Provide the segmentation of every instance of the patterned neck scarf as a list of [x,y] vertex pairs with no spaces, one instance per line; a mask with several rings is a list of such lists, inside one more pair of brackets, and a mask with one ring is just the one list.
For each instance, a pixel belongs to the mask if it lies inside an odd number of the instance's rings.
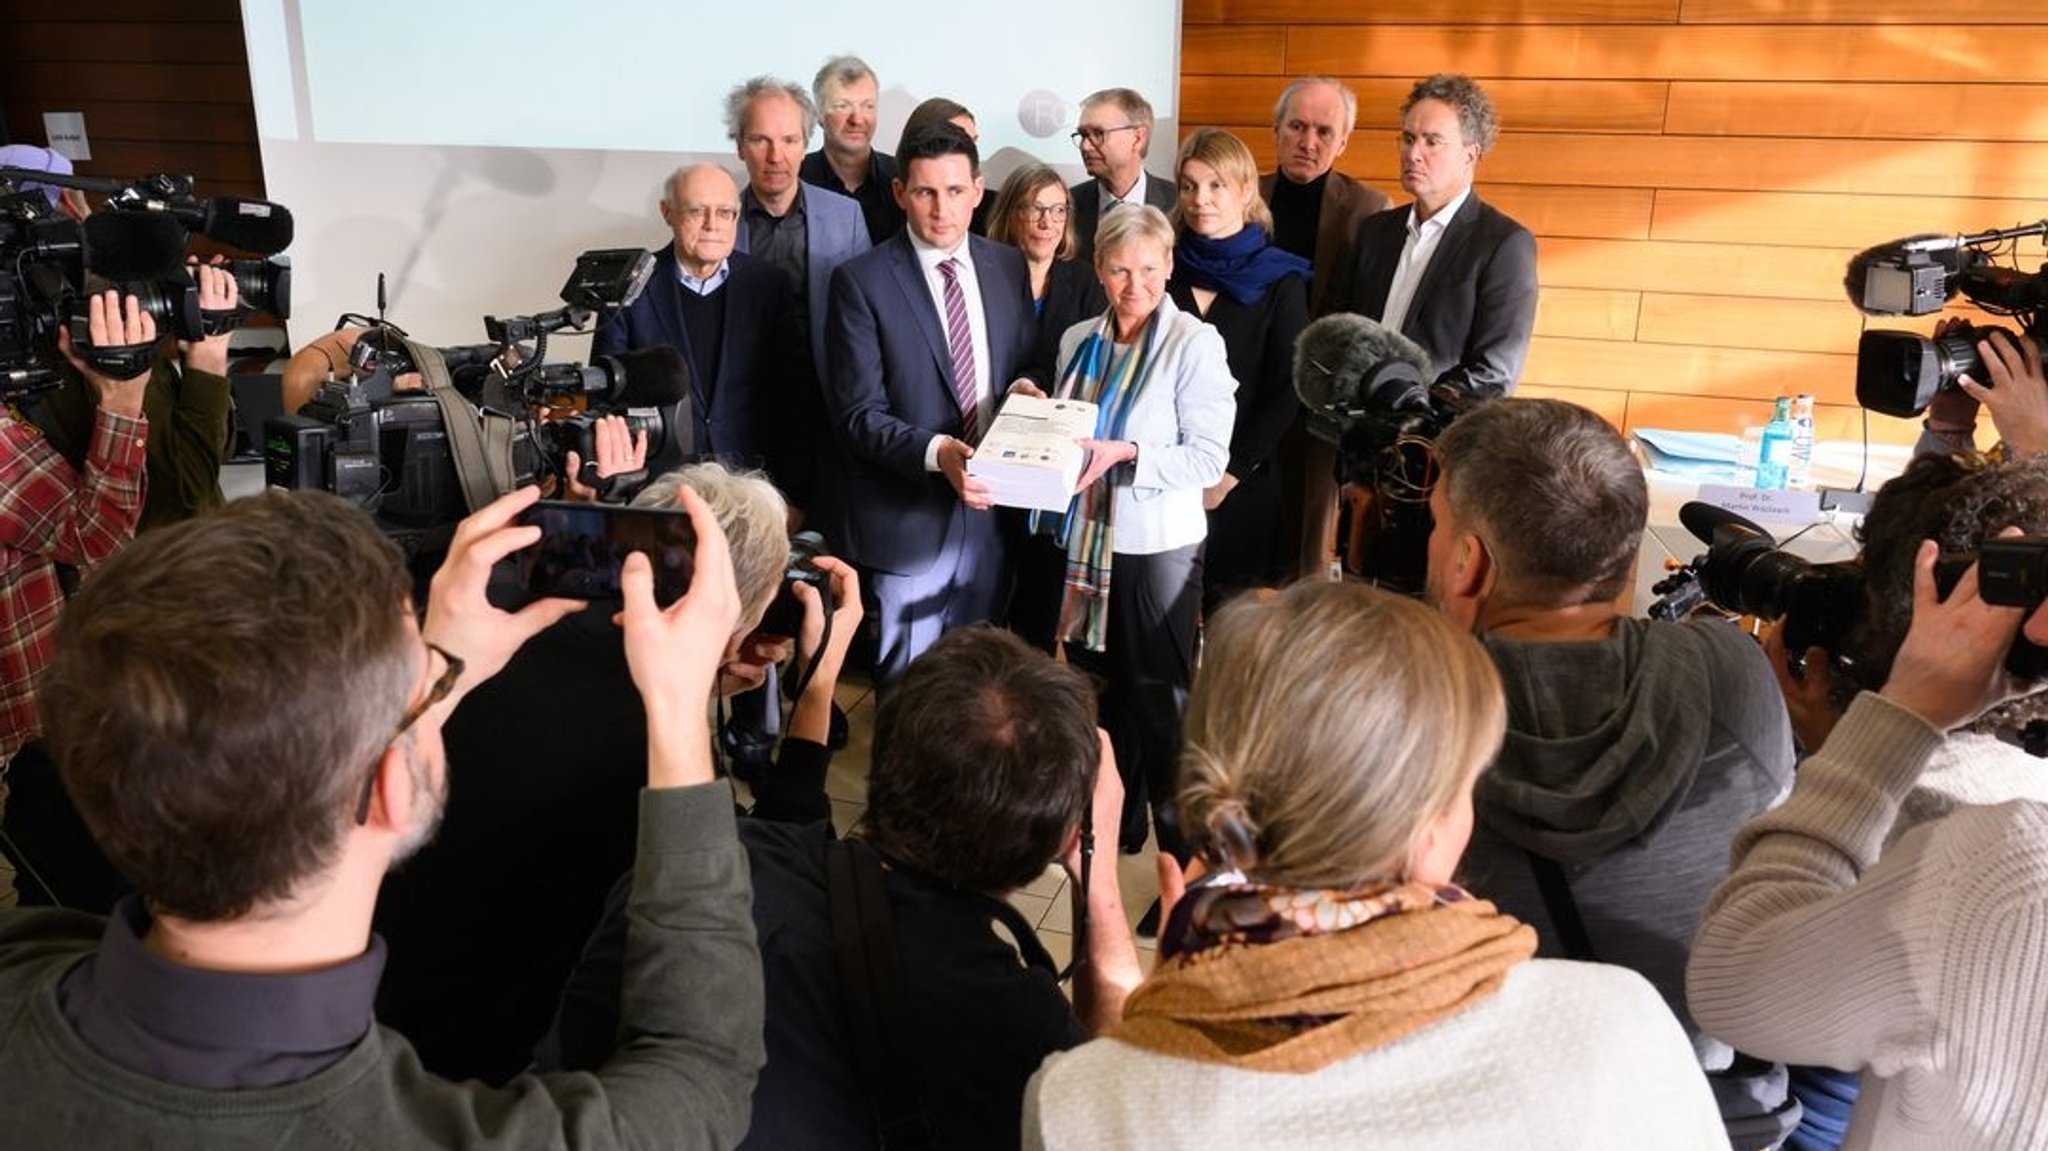
[[[1050,517],[1032,516],[1033,531],[1051,530],[1067,549],[1065,590],[1058,632],[1061,641],[1080,643],[1091,651],[1104,651],[1113,559],[1113,520],[1115,476],[1111,472],[1072,499],[1062,521],[1055,527]],[[1095,439],[1123,440],[1129,417],[1150,378],[1160,311],[1154,310],[1126,353],[1119,357],[1114,339],[1114,312],[1109,310],[1077,349],[1055,390],[1055,398],[1081,400],[1098,405]]]
[[1387,884],[1351,892],[1306,891],[1269,887],[1226,873],[1190,889],[1161,933],[1161,964],[1131,996],[1113,1038],[1163,1054],[1260,1071],[1306,1073],[1387,1044],[1466,1009],[1500,989],[1510,968],[1535,954],[1535,931],[1457,888]]

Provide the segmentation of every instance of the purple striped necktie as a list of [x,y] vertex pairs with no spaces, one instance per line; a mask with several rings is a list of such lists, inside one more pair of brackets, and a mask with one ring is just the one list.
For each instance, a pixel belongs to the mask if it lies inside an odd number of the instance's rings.
[[953,372],[953,392],[961,414],[962,440],[971,445],[978,440],[978,402],[979,390],[966,302],[958,280],[958,260],[950,257],[938,263],[942,274],[946,329]]

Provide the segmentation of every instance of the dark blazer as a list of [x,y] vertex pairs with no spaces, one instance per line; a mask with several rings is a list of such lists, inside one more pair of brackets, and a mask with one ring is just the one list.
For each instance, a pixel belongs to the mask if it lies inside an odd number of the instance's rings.
[[[1078,243],[1076,259],[1085,264],[1092,262],[1094,242],[1101,214],[1102,193],[1098,179],[1090,178],[1071,186],[1072,210]],[[1171,212],[1177,201],[1177,186],[1173,180],[1148,171],[1146,175],[1145,202],[1165,212]]]
[[813,481],[816,447],[826,433],[822,404],[801,347],[804,336],[795,321],[793,292],[785,275],[772,265],[736,252],[729,257],[729,276],[721,289],[726,305],[714,376],[700,379],[696,367],[701,359],[692,347],[681,309],[673,242],[657,253],[656,269],[639,298],[602,327],[593,339],[593,356],[664,345],[678,349],[691,366],[689,427],[676,430],[690,442],[687,452],[677,449],[649,462],[660,471],[691,458],[713,458],[733,466],[766,469],[793,502],[804,505]]
[[[961,435],[946,334],[906,230],[882,245],[841,265],[832,278],[824,395],[830,418],[846,457],[847,553],[855,562],[892,573],[918,575],[938,560],[952,517],[966,512],[943,475],[925,470],[925,453],[934,435]],[[1024,256],[1014,248],[971,235],[966,242],[979,284],[989,346],[990,388],[998,397],[1029,363],[1035,335]]]
[[[1308,305],[1310,315],[1316,317],[1326,314],[1325,308],[1331,283],[1351,261],[1353,245],[1359,227],[1365,219],[1389,207],[1388,196],[1374,188],[1332,169],[1325,181],[1311,262],[1314,274],[1309,286]],[[1275,183],[1280,174],[1272,173],[1262,177],[1260,183],[1261,196],[1269,206],[1273,205]]]
[[[813,364],[823,365],[830,274],[844,261],[872,248],[860,203],[851,198],[807,183],[802,194],[805,213],[807,250],[807,303]],[[744,216],[737,223],[736,252],[748,253],[751,232]],[[751,186],[742,190],[742,208],[753,201]]]
[[1049,391],[1063,365],[1056,362],[1060,341],[1067,329],[1079,322],[1100,317],[1107,307],[1106,298],[1091,263],[1078,259],[1056,260],[1049,269],[1043,305],[1038,314],[1038,337],[1031,363],[1025,374]]
[[[1418,285],[1401,330],[1428,350],[1441,382],[1452,384],[1475,396],[1492,397],[1513,391],[1523,368],[1534,323],[1538,289],[1535,240],[1526,228],[1479,199],[1474,191],[1453,217]],[[1361,226],[1346,277],[1331,286],[1330,310],[1355,312],[1373,318],[1381,317],[1404,242],[1410,205],[1369,216]]]

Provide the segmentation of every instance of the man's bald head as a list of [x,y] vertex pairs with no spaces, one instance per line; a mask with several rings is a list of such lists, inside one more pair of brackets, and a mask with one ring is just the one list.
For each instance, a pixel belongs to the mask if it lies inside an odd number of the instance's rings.
[[675,235],[676,259],[684,271],[697,278],[708,278],[733,251],[740,210],[738,185],[732,176],[717,164],[701,163],[678,168],[665,184],[660,213]]

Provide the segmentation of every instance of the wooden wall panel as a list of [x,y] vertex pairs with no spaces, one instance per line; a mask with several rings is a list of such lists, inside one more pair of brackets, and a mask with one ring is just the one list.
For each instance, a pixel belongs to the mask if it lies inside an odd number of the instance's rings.
[[1666,188],[1656,191],[1650,238],[1675,241],[1862,248],[1917,234],[1956,234],[1989,231],[2048,216],[2048,200],[2006,199],[1913,195],[1905,188],[1897,195],[1851,195],[1803,193],[1748,193]]
[[1631,391],[1703,395],[1767,401],[1778,395],[1809,391],[1823,402],[1854,403],[1854,354],[1771,351],[1704,345],[1672,345],[1540,336],[1533,339],[1524,378],[1527,382],[1563,386],[1588,386],[1600,381],[1625,381]]
[[[1640,428],[1693,430],[1738,435],[1746,428],[1760,426],[1769,420],[1773,405],[1768,401],[1733,400],[1706,396],[1668,395],[1638,392],[1628,395],[1624,431]],[[1860,442],[1865,436],[1863,410],[1851,404],[1815,403],[1815,437],[1822,440]],[[1921,433],[1918,422],[1871,414],[1868,419],[1868,434],[1871,444],[1911,446]],[[1611,420],[1606,410],[1595,409]],[[1578,403],[1575,396],[1562,396]]]
[[1202,26],[1184,23],[1181,44],[1181,65],[1183,74],[1229,75],[1234,74],[1273,75],[1285,72],[1286,30],[1279,26],[1239,27],[1226,25]]
[[1487,0],[1441,0],[1425,5],[1406,5],[1377,0],[1222,0],[1223,20],[1241,23],[1268,22],[1299,24],[1513,24],[1536,23],[1671,23],[1679,13],[1679,0]]
[[1935,9],[1925,0],[1801,0],[1795,4],[1782,0],[1682,0],[1680,19],[1686,22],[1755,24],[1774,23],[1820,24],[1924,24],[1937,12],[1958,22],[1983,25],[2002,24],[2041,24],[2044,14],[2038,0],[1969,0],[1967,5]]
[[[1898,140],[1939,138],[1964,125],[1975,140],[2048,141],[2048,90],[2039,85],[1963,84],[1712,82],[1680,81],[1669,86],[1669,116],[1662,129],[1675,134],[1765,136],[1785,135],[1794,126],[1801,137],[1839,137]],[[1787,110],[1796,110],[1796,122],[1788,125]]]
[[[1572,82],[1503,80],[1489,86],[1489,92],[1502,108],[1513,108],[1515,130],[1538,132],[1658,133],[1665,130],[1668,84],[1656,81],[1586,81]],[[1268,76],[1190,76],[1183,79],[1179,119],[1183,130],[1205,125],[1255,128],[1262,133],[1270,128],[1274,104],[1285,83]],[[1358,97],[1361,125],[1398,125],[1398,111],[1413,83],[1413,78],[1355,78],[1347,80]]]
[[1642,293],[1609,290],[1552,288],[1539,294],[1535,331],[1541,335],[1612,340],[1636,339],[1639,311],[1643,300]]
[[5,108],[7,137],[39,145],[46,140],[42,114],[53,111],[83,112],[93,157],[76,165],[81,175],[123,179],[161,172],[194,176],[199,195],[262,195],[263,186],[240,9],[235,0],[183,0],[170,6],[138,0],[72,0],[65,4],[0,3],[0,106]]
[[1635,242],[1538,237],[1540,285],[1742,296],[1764,291],[1772,297],[1835,301],[1842,299],[1841,275],[1850,251],[1739,244],[1692,244],[1655,241]]
[[1956,82],[2038,83],[2048,81],[2048,22],[2033,26],[1976,27],[1958,22],[1954,12],[1930,8],[1920,26],[1729,26],[1725,25],[1541,26],[1317,26],[1288,38],[1283,73],[1350,75],[1420,74],[1455,69],[1481,78]]
[[1843,300],[1828,301],[1648,292],[1641,296],[1641,319],[1634,337],[1644,343],[1683,344],[1784,351],[1827,352],[1854,347],[1863,327],[1861,314]]

